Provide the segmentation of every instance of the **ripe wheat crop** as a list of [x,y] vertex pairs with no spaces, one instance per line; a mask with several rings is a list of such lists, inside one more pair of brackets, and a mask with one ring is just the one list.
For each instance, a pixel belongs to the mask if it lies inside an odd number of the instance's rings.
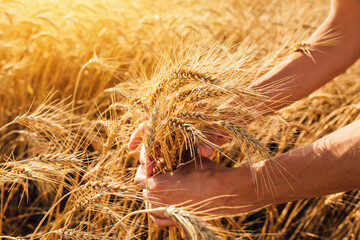
[[[271,206],[235,217],[212,216],[177,205],[157,209],[176,222],[176,227],[160,229],[148,219],[149,213],[138,186],[134,185],[133,181],[139,161],[139,150],[130,151],[127,147],[131,135],[140,123],[149,122],[143,137],[146,152],[153,160],[162,157],[164,161],[155,161],[155,170],[160,174],[176,169],[191,161],[199,161],[197,147],[202,142],[216,149],[210,160],[224,166],[233,167],[258,161],[305,145],[358,119],[360,111],[359,63],[311,95],[273,114],[258,108],[265,96],[259,91],[251,90],[247,87],[292,52],[297,51],[312,57],[310,52],[318,48],[307,43],[307,38],[325,18],[329,9],[328,1],[269,1],[265,0],[225,1],[170,1],[122,0],[116,1],[0,0],[0,239],[263,239],[356,239],[360,233],[359,192],[355,191]],[[229,141],[221,146],[213,143],[208,135],[214,131]],[[335,34],[321,44],[331,46],[340,41]],[[264,173],[263,187],[272,187],[269,173]],[[272,90],[270,85],[262,92]]]

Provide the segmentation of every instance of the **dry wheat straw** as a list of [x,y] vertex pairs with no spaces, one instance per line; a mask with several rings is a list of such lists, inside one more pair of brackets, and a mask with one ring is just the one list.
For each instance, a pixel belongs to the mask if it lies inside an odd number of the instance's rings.
[[218,89],[212,89],[208,87],[203,87],[196,89],[187,89],[178,93],[174,99],[174,102],[179,102],[184,100],[188,103],[191,103],[203,100],[207,98],[215,98],[230,94],[232,94],[230,92],[224,89],[216,88]]
[[118,193],[123,192],[135,192],[135,189],[132,188],[128,186],[123,183],[109,183],[102,181],[90,181],[85,184],[80,186],[79,189],[80,190],[84,189],[100,191],[100,190],[108,192]]
[[86,231],[86,232],[81,230],[73,229],[62,228],[52,232],[66,239],[83,240],[87,240],[92,239],[90,240],[100,239],[93,234],[92,234]]
[[302,52],[307,56],[312,59],[313,63],[317,63],[312,55],[312,53],[316,51],[324,53],[323,51],[319,50],[319,47],[323,47],[327,46],[327,47],[331,46],[335,46],[339,44],[341,40],[341,35],[335,30],[337,29],[333,29],[331,30],[326,32],[322,34],[316,43],[317,44],[314,44],[306,42],[302,42],[294,45],[293,47],[293,51],[298,52]]
[[[59,1],[23,0],[19,1],[0,1],[0,8],[4,14],[0,20],[0,103],[0,157],[1,161],[0,180],[0,238],[23,239],[23,234],[41,232],[44,239],[97,239],[108,229],[107,214],[119,209],[125,215],[145,207],[133,192],[124,193],[119,186],[111,187],[95,183],[100,178],[106,178],[106,184],[133,186],[118,179],[134,175],[138,162],[138,152],[124,151],[131,132],[142,121],[146,121],[159,102],[159,112],[154,129],[155,141],[151,148],[154,152],[158,141],[167,162],[173,160],[173,168],[180,166],[182,150],[194,145],[202,133],[205,142],[207,132],[203,127],[225,121],[232,125],[244,116],[254,121],[250,127],[240,121],[241,130],[231,128],[232,136],[250,149],[256,148],[258,139],[270,146],[272,153],[278,154],[314,141],[359,117],[359,64],[318,91],[317,96],[303,99],[281,112],[285,122],[267,122],[255,108],[244,106],[257,98],[246,93],[248,84],[277,64],[289,53],[283,47],[302,40],[309,34],[303,29],[315,30],[328,10],[328,3],[305,1],[279,1],[266,4],[261,0],[230,1],[224,7],[219,0],[208,1],[205,8],[202,1],[110,1]],[[355,239],[360,231],[359,191],[328,197],[340,203],[327,205],[324,198],[305,200],[274,206],[235,218],[223,218],[214,224],[219,227],[233,232],[237,239],[305,239],[314,238],[337,239]],[[150,232],[143,214],[118,228],[117,236],[109,234],[110,238],[143,239],[147,237],[155,239],[181,239],[181,234],[176,230],[162,230],[152,227]],[[167,104],[180,92],[191,88],[228,89],[230,93],[220,97],[207,97],[204,101],[188,104],[179,103],[171,109]],[[306,41],[296,46],[294,50],[310,55],[337,44],[340,40],[335,29],[315,41]],[[97,211],[69,215],[77,202],[71,199],[84,200],[82,196],[94,196],[98,193],[107,195],[93,206]],[[25,183],[55,187],[54,200],[50,200],[34,187],[29,187],[29,204],[20,201]],[[242,147],[234,142],[224,147],[224,155],[214,154],[213,161],[224,163],[225,155]],[[127,101],[150,76],[157,79],[152,90],[148,83],[132,104]],[[218,109],[219,105],[239,95],[239,108]],[[237,160],[241,163],[259,156],[248,151],[242,151]],[[72,229],[63,228],[58,236],[48,235],[49,231],[64,226],[64,215]],[[47,212],[38,227],[34,226],[34,220],[40,217]],[[106,121],[107,126],[98,128],[97,120]],[[48,95],[59,104],[51,105]],[[37,158],[38,153],[45,153],[44,159]],[[251,128],[251,135],[242,132]],[[108,195],[116,192],[115,200]],[[123,114],[126,107],[132,110]],[[79,187],[88,183],[88,188]],[[32,113],[26,110],[38,109]],[[118,130],[118,138],[114,140]]]
[[250,147],[251,147],[255,150],[260,152],[264,157],[269,157],[269,150],[260,142],[245,129],[238,125],[231,122],[221,121],[217,123],[222,126],[226,129],[231,132],[234,137],[238,140],[240,144],[244,142],[245,143]]
[[181,227],[183,231],[185,231],[187,236],[192,239],[195,240],[205,239],[214,240],[219,240],[219,237],[216,236],[211,229],[211,225],[195,217],[194,215],[187,211],[180,208],[176,208],[175,206],[170,206],[165,208],[164,209],[164,215],[172,219]]
[[158,119],[158,115],[159,111],[158,107],[155,107],[155,108],[151,114],[150,117],[150,122],[148,130],[148,134],[145,140],[145,144],[146,154],[148,156],[152,156],[152,153],[151,153],[153,145],[154,145],[155,141],[155,136],[156,132],[155,130]]
[[75,204],[72,210],[77,210],[81,208],[87,207],[91,204],[93,204],[100,198],[105,195],[102,193],[98,193],[94,195],[90,195],[77,199],[79,200],[76,200]]
[[209,75],[194,71],[195,70],[186,69],[182,69],[174,72],[173,75],[175,78],[182,79],[187,79],[195,81],[204,82],[202,83],[218,84],[220,83],[219,79],[218,79],[214,76]]
[[[185,85],[194,82],[192,81],[197,81],[201,83],[217,84],[220,82],[217,78],[189,70],[181,70],[174,72],[171,77],[166,78],[166,77],[162,79],[153,92],[150,97],[150,104],[155,105],[156,100],[159,96],[165,90],[175,90]],[[135,100],[136,103],[139,100]]]
[[294,51],[297,52],[302,52],[307,56],[312,59],[313,62],[315,62],[315,59],[313,57],[311,52],[315,51],[314,50],[314,49],[310,43],[302,42],[304,43],[295,44],[293,48]]
[[172,219],[180,228],[185,234],[187,238],[194,240],[200,240],[204,239],[217,240],[219,239],[212,230],[212,226],[206,222],[197,217],[190,212],[172,205],[166,207],[162,207],[150,209],[135,211],[125,216],[117,222],[104,238],[108,237],[112,231],[114,229],[126,219],[136,214],[145,213],[158,212],[162,212],[166,216]]

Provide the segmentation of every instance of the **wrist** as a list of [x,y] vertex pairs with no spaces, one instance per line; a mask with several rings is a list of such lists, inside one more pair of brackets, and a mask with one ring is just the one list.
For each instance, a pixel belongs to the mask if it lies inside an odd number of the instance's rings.
[[245,165],[240,167],[232,168],[227,168],[223,173],[224,177],[220,187],[228,192],[224,193],[233,196],[226,198],[226,203],[224,205],[234,207],[234,214],[251,211],[260,208],[264,207],[273,203],[271,198],[268,193],[269,192],[259,191],[258,184],[255,179],[254,175],[257,170],[251,165]]

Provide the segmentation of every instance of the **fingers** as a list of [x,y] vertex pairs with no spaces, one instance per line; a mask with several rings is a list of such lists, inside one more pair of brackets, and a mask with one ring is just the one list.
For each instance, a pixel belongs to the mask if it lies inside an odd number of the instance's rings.
[[[147,178],[151,177],[153,173],[153,165],[149,158],[146,154],[145,146],[143,144],[140,153],[140,165],[137,170],[134,180],[134,183],[142,188],[146,188],[146,182]],[[138,127],[132,134],[129,141],[128,148],[131,150],[135,150],[142,142],[142,137],[145,132],[148,122],[142,122]],[[163,214],[154,212],[150,216],[153,221],[160,227],[163,227],[175,225],[175,223],[170,219],[165,217]],[[148,196],[145,189],[143,189],[143,197],[145,201],[149,201]],[[150,209],[152,209],[151,204],[149,202]]]
[[154,172],[153,168],[153,164],[149,157],[146,154],[146,150],[144,145],[142,143],[142,147],[140,153],[140,162],[144,169],[144,174],[148,177],[152,176]]
[[146,150],[144,145],[143,143],[140,151],[140,156],[139,160],[141,165],[145,165],[146,163],[146,159],[147,161],[148,156],[146,156]]
[[199,146],[198,145],[200,155],[205,158],[210,158],[212,155],[215,149],[211,146],[207,144],[203,143],[200,143]]
[[[217,146],[220,146],[230,141],[231,139],[231,135],[230,135],[222,127],[215,124],[216,125],[210,125],[203,129],[204,132],[208,141],[212,143]],[[202,142],[198,144],[198,148],[200,155],[206,158],[210,158],[214,152],[215,148],[209,144]]]
[[142,141],[142,137],[144,134],[147,126],[149,122],[148,121],[140,124],[137,129],[133,132],[130,138],[129,145],[128,143],[128,148],[131,150],[135,150]]
[[149,201],[148,206],[149,204],[149,209],[155,210],[152,212],[150,212],[150,217],[154,222],[154,223],[160,227],[164,227],[171,226],[175,225],[175,222],[171,219],[165,216],[163,211],[162,210],[156,211],[156,209],[160,207],[159,205],[154,202],[150,201],[148,197],[147,191],[144,188],[143,193],[143,198],[148,200],[145,201]]
[[[212,126],[208,128],[209,132],[210,133],[206,134],[208,139],[213,143],[219,146],[227,142],[231,139],[223,129],[217,126]],[[141,123],[131,136],[128,146],[129,150],[135,150],[142,142],[142,137],[149,123],[148,121]],[[204,143],[200,143],[198,147],[199,147],[199,151],[200,155],[206,158],[211,157],[215,149],[209,145]],[[150,160],[146,156],[144,147],[142,147],[140,155],[140,161],[142,165],[148,164],[147,165],[148,176],[152,174],[153,170],[152,162],[146,160]]]
[[172,220],[168,218],[162,218],[156,217],[152,215],[150,215],[150,217],[154,222],[154,223],[160,227],[174,226],[175,224],[176,223]]
[[143,165],[140,165],[137,170],[134,180],[134,183],[140,187],[143,188],[145,188],[146,184],[146,175],[145,170]]
[[134,183],[140,187],[143,188],[145,188],[146,184],[146,179],[148,179],[149,180],[153,173],[153,168],[148,166],[147,168],[145,165],[140,165],[137,170],[134,180]]

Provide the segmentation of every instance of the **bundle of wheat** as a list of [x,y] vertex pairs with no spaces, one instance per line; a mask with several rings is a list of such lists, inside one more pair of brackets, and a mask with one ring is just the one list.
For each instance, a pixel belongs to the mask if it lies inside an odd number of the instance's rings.
[[[158,209],[177,222],[178,228],[160,229],[147,219],[148,211],[137,187],[132,182],[138,163],[139,152],[126,149],[131,134],[141,122],[149,121],[148,131],[143,135],[147,153],[154,161],[161,155],[164,161],[155,161],[156,171],[168,171],[179,167],[197,156],[197,145],[205,143],[218,150],[210,159],[225,166],[235,166],[273,156],[307,144],[359,118],[359,64],[355,65],[346,73],[308,97],[271,116],[257,107],[262,98],[260,93],[248,90],[247,86],[293,51],[300,51],[307,54],[318,48],[307,43],[306,39],[326,16],[328,9],[328,1],[279,1],[253,0],[225,2],[220,0],[206,1],[108,1],[9,0],[0,2],[0,169],[0,238],[11,239],[155,239],[205,238],[274,239],[307,239],[311,238],[356,239],[359,234],[359,195],[357,191],[273,206],[237,217],[228,217],[210,221],[200,213],[178,206]],[[221,146],[211,137],[214,132],[231,142]],[[324,45],[332,45],[335,41],[324,41]]]

